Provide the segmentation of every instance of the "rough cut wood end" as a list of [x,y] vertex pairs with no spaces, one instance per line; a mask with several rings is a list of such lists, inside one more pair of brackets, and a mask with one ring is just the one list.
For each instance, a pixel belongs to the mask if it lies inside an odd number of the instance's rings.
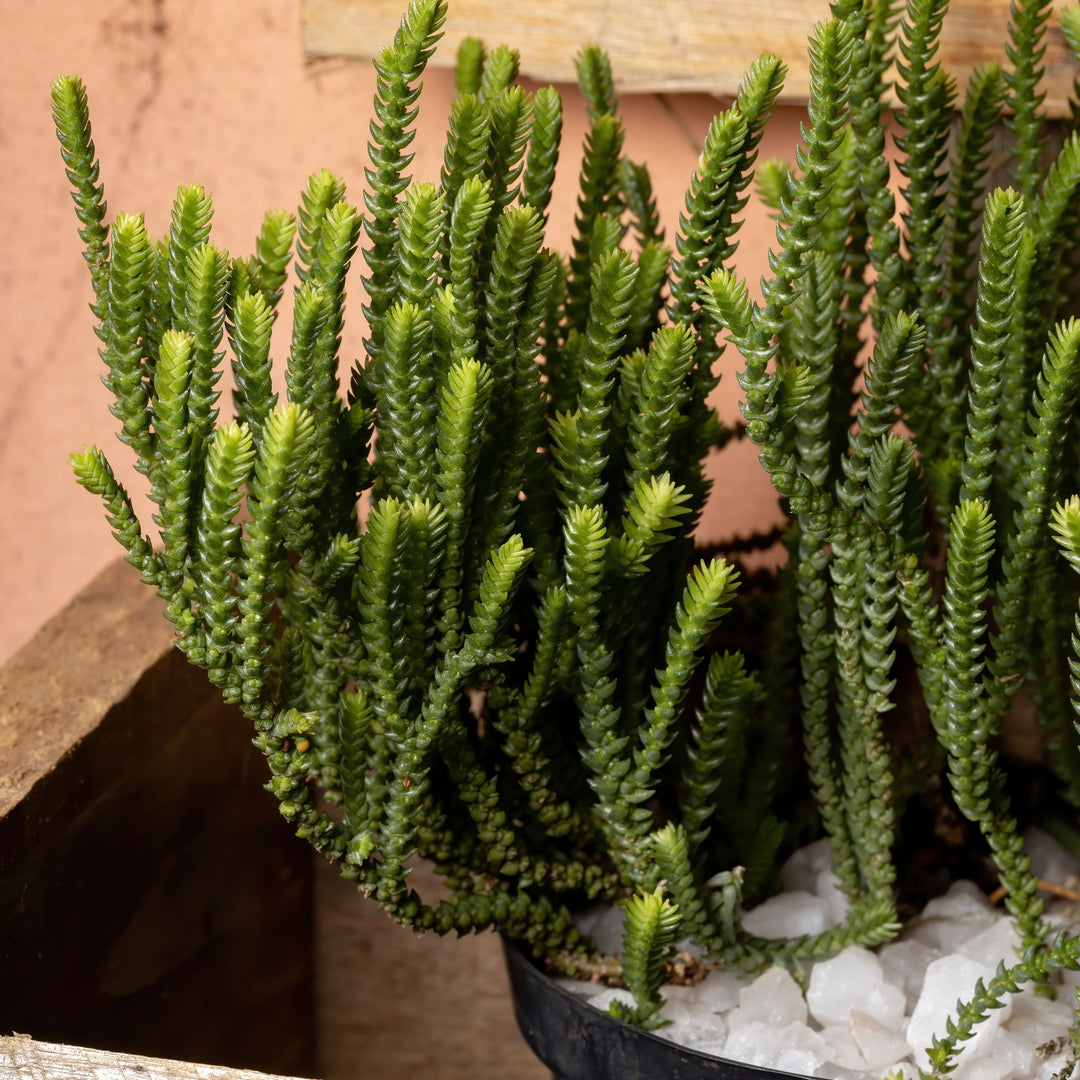
[[311,862],[306,848],[283,826],[273,800],[263,789],[265,766],[251,745],[250,726],[171,645],[172,631],[162,616],[161,602],[131,566],[118,562],[104,571],[0,670],[0,943],[0,1031],[23,1031],[37,1039],[286,1073],[307,1072],[313,1061]]
[[[0,1080],[24,1080],[29,1077],[51,1080],[267,1080],[268,1074],[253,1071],[98,1050],[36,1041],[26,1035],[0,1036]],[[276,1076],[273,1080],[294,1080]]]

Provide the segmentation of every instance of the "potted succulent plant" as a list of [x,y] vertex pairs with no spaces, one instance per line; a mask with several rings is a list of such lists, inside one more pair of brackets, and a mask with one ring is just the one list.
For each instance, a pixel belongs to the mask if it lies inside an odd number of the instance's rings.
[[[1080,324],[1069,319],[1080,140],[1072,131],[1048,154],[1038,88],[1047,3],[1015,5],[1006,67],[977,70],[954,125],[955,85],[935,61],[944,0],[838,4],[812,35],[810,115],[794,168],[765,162],[757,179],[778,213],[777,242],[758,303],[730,265],[761,136],[785,76],[779,58],[762,56],[709,129],[672,249],[665,246],[646,170],[625,158],[610,69],[598,49],[584,49],[578,64],[591,122],[581,164],[576,237],[567,258],[543,248],[545,216],[560,148],[561,102],[554,89],[522,90],[512,49],[464,46],[439,183],[409,181],[420,77],[445,20],[445,0],[414,0],[392,45],[380,55],[363,215],[330,172],[311,177],[298,214],[268,213],[253,257],[232,258],[210,242],[211,199],[198,185],[179,189],[167,237],[154,241],[137,214],[107,222],[82,83],[68,76],[53,85],[54,115],[84,237],[114,414],[149,483],[162,543],[155,549],[99,449],[73,456],[78,481],[101,498],[129,560],[161,595],[183,651],[252,720],[284,818],[399,923],[439,933],[497,929],[524,955],[568,975],[618,977],[620,966],[575,925],[574,912],[594,902],[628,905],[622,976],[635,998],[612,1007],[621,1020],[656,1028],[674,940],[691,937],[708,966],[751,973],[889,941],[914,903],[909,861],[935,849],[925,807],[951,812],[972,866],[994,865],[1020,940],[1019,956],[975,986],[921,1063],[935,1076],[947,1071],[978,1019],[1021,985],[1080,964],[1080,938],[1051,937],[1012,806],[1031,779],[1011,780],[997,738],[1019,699],[1034,701],[1055,773],[1043,800],[1066,822],[1080,798],[1080,752],[1073,726],[1080,521],[1075,443]],[[737,436],[752,439],[790,517],[787,530],[713,552],[696,552],[691,534],[709,492],[703,456]],[[816,835],[826,835],[847,915],[822,932],[777,939],[748,932],[740,913],[774,886],[781,859]],[[359,245],[364,263],[365,357],[345,373],[338,357],[347,271]],[[295,242],[294,317],[281,404],[271,382],[270,339]],[[896,53],[902,214],[887,181],[886,69]],[[708,404],[723,358],[738,374],[745,425],[725,429]],[[1007,108],[1015,188],[986,193],[988,145]],[[752,1075],[641,1035],[668,1054],[657,1075]],[[788,556],[778,574],[740,572],[743,551],[781,542]],[[410,861],[429,859],[447,886],[438,899],[410,888]],[[225,340],[230,349],[234,420],[219,416]],[[619,1075],[636,1075],[618,1051],[600,1054]],[[559,1074],[601,1075],[559,1057]],[[535,976],[515,961],[519,988]]]

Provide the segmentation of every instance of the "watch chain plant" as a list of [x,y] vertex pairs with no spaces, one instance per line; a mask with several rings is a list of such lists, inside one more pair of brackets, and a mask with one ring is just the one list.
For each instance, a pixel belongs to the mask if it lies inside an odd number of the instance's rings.
[[[1073,723],[1080,686],[1080,498],[1076,445],[1080,344],[1072,271],[1080,177],[1080,104],[1053,149],[1039,106],[1048,0],[1017,0],[1004,62],[975,70],[963,98],[936,59],[946,0],[836,0],[810,39],[811,102],[794,166],[762,162],[757,182],[777,214],[777,237],[758,301],[730,264],[763,130],[786,74],[778,57],[762,55],[710,127],[669,249],[645,168],[626,158],[610,66],[599,49],[584,48],[577,62],[588,113],[572,249],[564,258],[542,244],[563,122],[559,94],[517,86],[518,53],[465,44],[438,182],[409,177],[422,72],[443,28],[445,0],[413,0],[391,47],[380,53],[363,212],[329,171],[312,175],[297,214],[268,213],[251,257],[231,257],[211,242],[211,199],[198,184],[179,189],[167,237],[152,240],[138,214],[107,220],[82,83],[64,76],[53,85],[54,114],[86,249],[113,412],[148,481],[161,543],[155,549],[100,449],[73,456],[78,481],[100,497],[128,558],[162,597],[182,650],[253,723],[284,817],[398,922],[441,933],[495,927],[567,973],[605,966],[571,919],[582,903],[629,900],[625,969],[640,1023],[654,1026],[662,957],[678,925],[717,962],[739,968],[803,963],[853,944],[880,944],[898,932],[897,836],[916,789],[939,772],[994,862],[1025,951],[950,1022],[932,1060],[939,1076],[979,1015],[1019,984],[1076,963],[1075,938],[1051,944],[996,741],[1020,694],[1034,697],[1064,806],[1080,806],[1080,748]],[[703,457],[742,435],[753,441],[787,512],[786,563],[776,576],[740,572],[741,553],[776,542],[776,534],[727,545],[722,559],[695,553],[691,536],[710,489]],[[741,927],[742,902],[768,890],[782,854],[820,827],[850,905],[845,923],[819,936],[764,941]],[[365,355],[345,373],[339,357],[347,272],[361,248]],[[728,341],[740,353],[743,425],[722,426],[708,402]],[[295,249],[294,315],[281,403],[271,380],[271,337]],[[885,76],[894,57],[901,202],[890,188]],[[1008,124],[1013,188],[987,190],[991,137]],[[448,893],[433,903],[410,887],[410,860],[432,862]],[[894,714],[908,668],[914,668],[923,709]],[[230,351],[234,420],[219,414],[225,343]],[[1080,7],[1063,15],[1069,43],[1080,42]]]
[[664,885],[658,885],[653,892],[635,894],[626,901],[621,969],[622,978],[635,1001],[631,1006],[617,999],[611,1003],[608,1011],[617,1018],[646,1030],[654,1030],[672,1023],[659,1015],[663,1002],[659,989],[665,980],[666,963],[673,951],[680,920],[678,909],[664,894]]

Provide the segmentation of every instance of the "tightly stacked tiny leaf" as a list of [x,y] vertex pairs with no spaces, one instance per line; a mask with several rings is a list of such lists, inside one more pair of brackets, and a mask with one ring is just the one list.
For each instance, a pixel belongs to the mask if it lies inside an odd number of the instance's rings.
[[[838,0],[810,40],[811,99],[794,166],[768,164],[762,185],[779,221],[759,302],[730,263],[756,157],[785,69],[764,55],[708,131],[669,250],[646,169],[626,157],[612,71],[598,48],[577,59],[588,116],[572,245],[566,258],[543,247],[562,130],[562,103],[553,89],[523,90],[513,49],[463,46],[438,183],[409,178],[422,73],[443,28],[445,0],[414,0],[392,45],[379,55],[363,215],[329,171],[311,177],[297,214],[267,214],[252,257],[231,259],[210,242],[212,202],[198,184],[179,189],[168,235],[155,244],[135,215],[107,224],[82,83],[66,77],[54,84],[54,114],[86,247],[113,410],[150,486],[161,543],[155,551],[100,450],[74,456],[79,482],[99,496],[129,559],[161,594],[183,650],[253,722],[285,817],[400,922],[445,933],[495,926],[571,971],[595,960],[571,923],[576,904],[633,896],[627,974],[639,983],[638,1022],[655,1023],[657,965],[674,926],[662,880],[687,930],[719,961],[746,969],[884,941],[897,930],[895,840],[910,790],[939,773],[995,862],[1027,952],[1020,967],[977,996],[934,1058],[940,1070],[990,997],[1074,959],[1072,945],[1050,947],[996,742],[1021,687],[1036,699],[1064,801],[1080,806],[1080,752],[1073,725],[1080,674],[1079,586],[1056,551],[1080,565],[1077,431],[1080,324],[1072,320],[1080,135],[1071,130],[1048,155],[1038,86],[1048,4],[1017,0],[1005,63],[975,72],[954,126],[955,84],[936,61],[944,0]],[[766,585],[735,594],[740,567],[695,555],[691,535],[709,492],[703,457],[746,431],[788,514],[785,568]],[[771,886],[777,860],[808,826],[827,834],[849,916],[815,937],[765,941],[742,929],[740,904]],[[365,352],[343,383],[340,350],[349,265],[362,247]],[[741,352],[744,427],[724,428],[710,406],[724,336]],[[283,404],[272,389],[271,336],[295,240],[297,279]],[[1008,103],[1017,191],[987,191],[989,143]],[[911,660],[930,722],[925,732],[892,721],[901,670]],[[898,216],[887,151],[885,73],[896,58],[902,213]],[[409,860],[430,859],[449,890],[436,904],[410,888]],[[230,346],[235,421],[218,420],[225,338]]]
[[[157,502],[161,549],[154,552],[99,450],[75,456],[78,479],[102,497],[129,558],[163,595],[181,647],[254,722],[285,817],[400,921],[445,932],[496,926],[544,953],[576,942],[567,904],[656,886],[649,836],[694,672],[739,577],[723,559],[696,566],[689,535],[707,493],[699,459],[722,434],[706,403],[716,348],[694,328],[706,315],[695,299],[695,274],[729,258],[757,143],[784,74],[778,60],[764,60],[750,72],[723,130],[706,147],[677,243],[679,326],[661,326],[669,263],[646,170],[624,159],[611,70],[599,49],[582,52],[580,66],[590,114],[573,251],[568,261],[543,248],[543,232],[562,130],[562,102],[550,87],[531,94],[516,85],[517,53],[465,46],[439,183],[413,182],[408,175],[421,74],[446,18],[443,0],[416,0],[391,46],[380,54],[364,216],[347,201],[343,180],[325,171],[311,177],[297,215],[267,214],[253,257],[231,259],[210,243],[212,202],[197,184],[179,190],[168,237],[155,247],[138,217],[116,219],[111,254],[82,84],[68,77],[55,84],[56,117],[91,260],[113,408]],[[362,245],[368,338],[343,400],[339,356],[347,270]],[[283,404],[273,390],[270,339],[295,237],[297,278]],[[417,854],[434,861],[451,896],[433,905],[409,888],[408,861]],[[224,338],[232,350],[234,421],[217,422]],[[316,781],[330,805],[314,803]]]

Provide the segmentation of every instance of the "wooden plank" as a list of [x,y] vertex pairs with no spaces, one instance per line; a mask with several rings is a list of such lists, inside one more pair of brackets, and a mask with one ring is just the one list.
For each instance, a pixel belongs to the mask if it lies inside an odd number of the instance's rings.
[[0,1031],[18,1030],[45,1040],[287,1073],[308,1073],[313,1060],[311,870],[308,848],[281,821],[274,801],[262,788],[266,768],[251,744],[250,726],[170,644],[171,632],[160,613],[161,603],[131,567],[119,562],[102,574],[0,670],[0,972]]
[[140,588],[135,570],[117,561],[79,593],[64,610],[4,664],[0,676],[0,818],[9,813],[85,738],[94,732],[110,709],[127,698],[145,671],[163,659],[171,650],[172,631],[161,615],[160,605],[150,588]]
[[[36,1041],[25,1035],[0,1037],[0,1080],[270,1080],[269,1075],[262,1072],[201,1064]],[[272,1080],[293,1080],[285,1077],[276,1077]]]
[[[790,68],[783,98],[789,101],[805,100],[810,83],[805,43],[814,24],[829,16],[824,0],[761,0],[741,5],[719,0],[662,0],[636,5],[614,0],[575,0],[568,2],[525,0],[452,0],[445,35],[433,63],[451,67],[459,41],[472,35],[491,45],[504,42],[521,50],[523,74],[540,81],[574,82],[573,55],[582,44],[600,43],[612,58],[618,89],[623,92],[703,91],[726,97],[733,94],[745,69],[765,50],[778,54]],[[391,41],[405,5],[403,0],[302,0],[302,23],[305,52],[310,59],[330,57],[368,58]],[[941,55],[945,68],[965,87],[973,66],[986,61],[1003,62],[1010,0],[953,0],[944,24]],[[1068,115],[1067,102],[1077,70],[1055,17],[1048,28],[1046,58],[1046,106],[1051,115]]]

